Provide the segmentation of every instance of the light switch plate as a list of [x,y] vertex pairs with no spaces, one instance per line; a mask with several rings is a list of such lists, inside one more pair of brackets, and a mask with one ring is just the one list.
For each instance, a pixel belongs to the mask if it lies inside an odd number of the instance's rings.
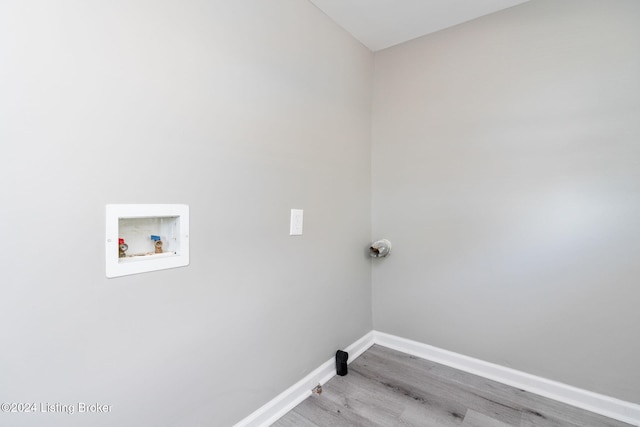
[[291,209],[290,231],[290,235],[303,235],[303,209]]

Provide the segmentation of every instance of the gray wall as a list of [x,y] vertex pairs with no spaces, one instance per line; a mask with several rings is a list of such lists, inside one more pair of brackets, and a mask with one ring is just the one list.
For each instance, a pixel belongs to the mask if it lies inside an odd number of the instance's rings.
[[[2,347],[0,354],[0,401],[112,404],[112,413],[99,415],[3,414],[2,422],[14,425],[229,425],[241,419],[371,329],[371,272],[363,248],[370,238],[370,192],[373,187],[373,236],[391,238],[395,253],[373,267],[375,328],[639,403],[636,332],[640,241],[639,86],[640,64],[639,3],[634,1],[536,1],[378,53],[374,89],[373,166],[370,170],[372,55],[306,1],[154,1],[7,0],[0,3],[0,220],[3,243],[0,247]],[[104,205],[108,203],[188,203],[191,207],[191,263],[190,267],[107,280],[104,276]],[[305,235],[288,237],[289,208],[305,208]]]
[[[207,1],[5,0],[0,3],[0,155],[1,299],[0,402],[101,403],[113,405],[107,415],[0,414],[0,425],[112,426],[229,425],[242,419],[371,329],[370,265],[364,251],[370,238],[370,116],[373,55],[306,1],[292,0]],[[191,209],[191,263],[190,267],[106,280],[104,258],[104,211],[106,203],[187,203]],[[304,236],[289,237],[289,209],[305,208]]]
[[391,257],[373,266],[374,328],[640,404],[640,342],[638,338],[640,285],[640,2],[634,0],[534,0],[530,2],[381,52],[375,55],[373,138],[373,236],[389,238],[395,246]]

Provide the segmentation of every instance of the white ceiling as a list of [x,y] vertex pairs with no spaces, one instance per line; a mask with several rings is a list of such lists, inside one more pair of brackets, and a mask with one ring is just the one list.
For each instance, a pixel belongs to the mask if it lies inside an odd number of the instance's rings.
[[309,0],[316,6],[366,46],[373,51],[379,50],[458,24],[528,1],[529,0]]

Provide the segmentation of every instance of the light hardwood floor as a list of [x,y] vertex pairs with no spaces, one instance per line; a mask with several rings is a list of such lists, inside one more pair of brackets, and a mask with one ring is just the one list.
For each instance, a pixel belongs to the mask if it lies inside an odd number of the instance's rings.
[[349,374],[343,377],[337,376],[324,385],[322,395],[312,395],[274,424],[275,427],[336,426],[401,426],[526,427],[534,426],[551,427],[628,427],[629,425],[477,376],[380,346],[375,345],[349,365]]

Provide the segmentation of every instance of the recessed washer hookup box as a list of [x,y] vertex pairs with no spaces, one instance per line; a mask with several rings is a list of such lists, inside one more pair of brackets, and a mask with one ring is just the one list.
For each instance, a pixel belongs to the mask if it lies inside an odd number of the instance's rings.
[[165,269],[185,266],[189,265],[189,206],[182,204],[107,204],[106,209],[106,229],[105,248],[106,276],[110,278]]

